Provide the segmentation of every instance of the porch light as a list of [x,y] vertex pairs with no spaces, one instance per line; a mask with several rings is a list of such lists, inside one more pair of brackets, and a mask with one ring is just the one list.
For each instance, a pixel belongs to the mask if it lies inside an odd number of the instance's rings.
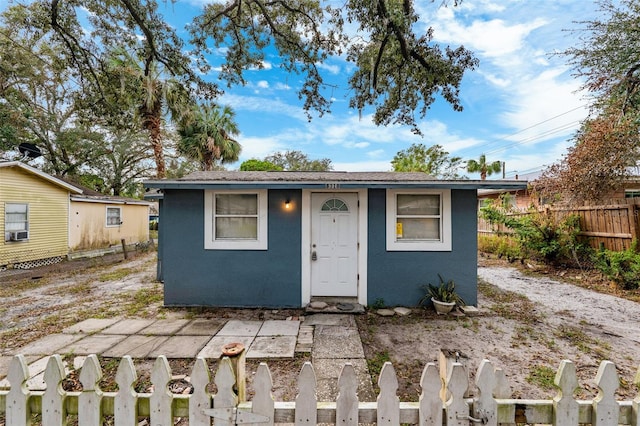
[[291,203],[289,199],[288,198],[285,202],[284,206],[287,210],[291,208]]

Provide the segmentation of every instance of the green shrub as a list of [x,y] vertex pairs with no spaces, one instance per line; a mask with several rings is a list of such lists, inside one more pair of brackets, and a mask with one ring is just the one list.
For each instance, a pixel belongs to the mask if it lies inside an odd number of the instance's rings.
[[570,215],[558,220],[552,215],[536,211],[532,211],[523,216],[510,215],[498,207],[492,205],[481,209],[481,217],[493,224],[503,224],[514,231],[515,237],[520,245],[521,251],[525,255],[542,260],[551,264],[557,264],[577,261],[579,256],[588,248],[577,240],[580,230],[580,218],[576,215]]
[[640,254],[637,250],[637,241],[634,240],[630,248],[623,251],[613,251],[604,249],[599,251],[594,262],[595,267],[603,273],[608,278],[617,284],[619,288],[626,290],[635,289],[639,287],[640,279]]
[[500,258],[505,258],[510,262],[523,258],[523,256],[518,241],[512,237],[507,235],[480,235],[478,238],[478,248],[481,252],[493,254]]

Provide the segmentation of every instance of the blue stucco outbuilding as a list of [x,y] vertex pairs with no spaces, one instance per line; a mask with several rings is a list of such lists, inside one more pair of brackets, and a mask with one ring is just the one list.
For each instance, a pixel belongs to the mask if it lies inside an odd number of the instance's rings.
[[180,179],[146,181],[145,185],[151,198],[158,198],[161,219],[159,223],[158,276],[164,283],[165,306],[265,307],[303,307],[316,297],[337,297],[356,301],[365,306],[379,301],[388,306],[415,306],[424,293],[421,287],[428,283],[439,283],[438,275],[455,281],[457,290],[468,304],[477,305],[477,189],[523,189],[527,183],[520,181],[437,180],[423,173],[379,172],[197,172]]

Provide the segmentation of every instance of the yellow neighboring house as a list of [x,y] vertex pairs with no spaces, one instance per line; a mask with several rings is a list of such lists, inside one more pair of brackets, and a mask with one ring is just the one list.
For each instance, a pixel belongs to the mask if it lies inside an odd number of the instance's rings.
[[10,162],[0,162],[0,234],[3,238],[0,248],[0,267],[28,268],[57,262],[64,259],[69,251],[69,212],[70,194],[81,194],[81,190],[63,181],[21,162],[14,161]]
[[19,161],[0,162],[0,233],[4,238],[0,245],[0,269],[10,267],[24,269],[59,262],[72,253],[112,247],[120,248],[122,239],[127,244],[149,241],[149,210],[151,203],[145,201],[104,195],[54,177]]
[[119,246],[124,238],[126,244],[133,244],[149,240],[149,210],[152,203],[135,199],[120,197],[106,196],[97,192],[83,188],[83,194],[79,195],[72,194],[70,200],[70,215],[69,219],[70,229],[70,248],[71,252],[99,249],[112,246]]

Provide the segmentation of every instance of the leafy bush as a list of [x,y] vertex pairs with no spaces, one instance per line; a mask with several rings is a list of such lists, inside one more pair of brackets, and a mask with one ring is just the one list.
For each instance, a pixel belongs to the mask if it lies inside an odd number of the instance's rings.
[[580,221],[578,215],[570,215],[558,220],[552,215],[536,211],[532,211],[525,215],[521,216],[510,215],[498,207],[492,205],[481,209],[481,217],[493,224],[502,224],[513,230],[523,252],[532,257],[541,259],[548,263],[555,264],[578,261],[578,254],[586,251],[586,246],[580,243],[577,238],[580,231]]
[[480,235],[478,238],[478,248],[481,252],[493,254],[500,258],[505,258],[510,262],[523,258],[522,251],[521,253],[520,245],[516,239],[507,235]]
[[628,290],[639,288],[640,278],[640,254],[637,250],[637,241],[634,240],[630,248],[623,251],[614,251],[603,249],[598,252],[594,263],[596,268],[602,272],[605,276],[617,284],[621,289]]

